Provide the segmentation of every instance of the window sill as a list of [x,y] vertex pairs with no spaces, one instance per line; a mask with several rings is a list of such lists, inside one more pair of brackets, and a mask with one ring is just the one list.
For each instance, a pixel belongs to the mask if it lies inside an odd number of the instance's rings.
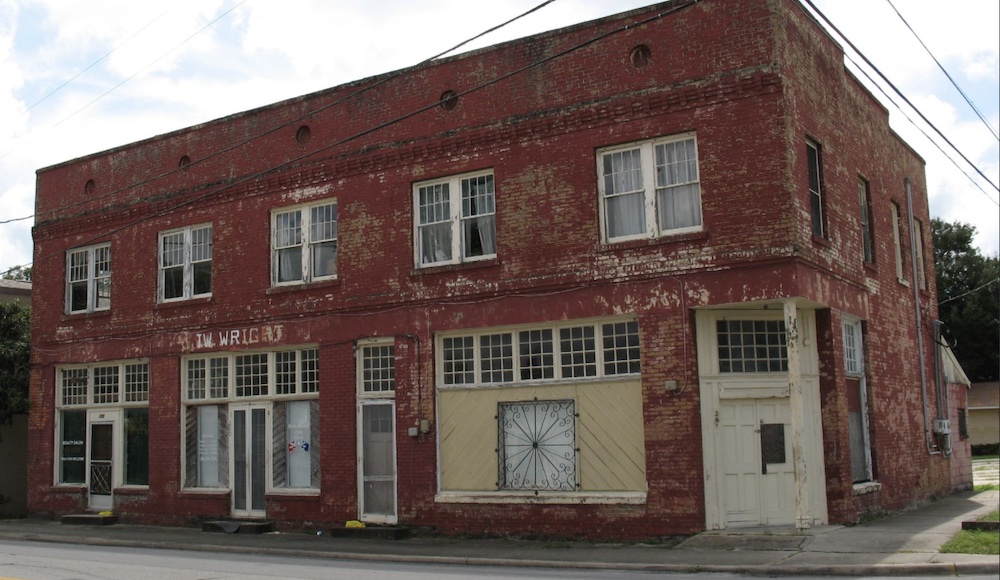
[[178,493],[178,497],[184,498],[205,497],[217,497],[228,496],[231,492],[229,488],[186,488],[188,489],[183,489]]
[[813,234],[812,237],[812,242],[816,245],[821,246],[829,249],[832,245],[829,239],[824,237]]
[[318,499],[320,495],[320,490],[315,488],[291,488],[287,489],[272,489],[267,492],[265,497],[269,499],[292,500],[303,500],[310,501]]
[[126,485],[128,486],[115,487],[112,492],[117,495],[122,495],[137,496],[148,495],[149,491],[149,485]]
[[871,262],[864,262],[863,265],[866,271],[873,275],[877,274],[878,270],[875,264]]
[[319,288],[333,288],[341,286],[341,280],[339,277],[330,279],[298,284],[290,284],[278,286],[273,286],[266,291],[267,295],[281,294]]
[[875,481],[871,481],[869,482],[858,483],[853,485],[853,495],[858,496],[881,492],[882,484]]
[[500,265],[500,260],[496,257],[492,258],[458,263],[453,263],[438,265],[434,265],[411,269],[410,276],[417,276],[448,273],[458,271],[463,271],[482,268],[491,268]]
[[213,299],[213,295],[209,295],[186,299],[179,299],[166,302],[158,302],[153,309],[157,310],[166,309],[189,306],[199,306],[212,303]]
[[439,492],[435,497],[435,503],[509,504],[552,504],[575,505],[642,505],[646,503],[647,492],[541,492],[527,491],[523,492],[503,491],[495,492]]
[[105,310],[84,312],[68,313],[64,313],[61,318],[64,322],[70,321],[85,320],[96,318],[110,317],[112,313],[110,308]]
[[678,243],[707,240],[709,237],[709,232],[706,228],[699,231],[673,234],[665,234],[658,237],[651,238],[635,239],[617,242],[611,241],[604,241],[600,243],[597,249],[598,252],[610,252],[618,250],[643,248]]

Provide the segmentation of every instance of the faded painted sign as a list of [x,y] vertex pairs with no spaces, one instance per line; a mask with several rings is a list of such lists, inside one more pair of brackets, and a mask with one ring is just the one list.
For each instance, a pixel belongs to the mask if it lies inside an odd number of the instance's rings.
[[281,342],[284,336],[283,325],[266,325],[244,328],[191,333],[191,350],[206,350],[238,346],[267,345]]

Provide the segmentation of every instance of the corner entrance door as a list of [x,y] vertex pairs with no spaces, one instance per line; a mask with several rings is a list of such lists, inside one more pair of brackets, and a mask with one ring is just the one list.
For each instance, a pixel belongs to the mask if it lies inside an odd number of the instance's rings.
[[264,517],[267,466],[268,418],[268,407],[260,405],[240,405],[233,407],[232,414],[231,447],[233,451],[232,500],[232,512],[234,516],[245,517]]
[[113,464],[114,450],[114,422],[90,422],[89,427],[89,451],[88,472],[89,508],[95,510],[111,510],[113,506],[112,492],[114,468]]
[[360,520],[368,522],[393,524],[397,522],[396,505],[396,472],[395,449],[394,402],[363,402],[360,406],[360,427],[361,433],[359,438],[360,488]]
[[724,497],[727,526],[777,525],[795,523],[795,482],[791,451],[789,402],[787,398],[724,400],[720,407],[720,423],[724,469]]

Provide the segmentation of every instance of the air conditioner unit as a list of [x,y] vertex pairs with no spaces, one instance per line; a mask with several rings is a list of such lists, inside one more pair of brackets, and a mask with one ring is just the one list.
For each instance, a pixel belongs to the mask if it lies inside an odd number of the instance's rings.
[[933,423],[933,432],[936,434],[946,435],[951,433],[950,420],[946,419],[935,419]]

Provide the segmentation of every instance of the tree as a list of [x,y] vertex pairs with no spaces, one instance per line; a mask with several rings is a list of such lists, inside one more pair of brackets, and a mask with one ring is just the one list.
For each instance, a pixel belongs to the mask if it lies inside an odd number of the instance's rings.
[[973,382],[996,381],[1000,375],[1000,279],[1000,259],[996,256],[983,256],[973,244],[976,229],[972,225],[959,222],[950,223],[934,218],[932,225],[940,320],[945,324],[944,333],[963,368]]
[[14,303],[0,303],[0,425],[10,424],[14,415],[26,413],[28,409],[29,393],[30,345],[30,308]]
[[30,266],[25,267],[19,265],[11,268],[0,275],[0,279],[15,280],[27,281],[30,282],[32,278],[32,267]]

